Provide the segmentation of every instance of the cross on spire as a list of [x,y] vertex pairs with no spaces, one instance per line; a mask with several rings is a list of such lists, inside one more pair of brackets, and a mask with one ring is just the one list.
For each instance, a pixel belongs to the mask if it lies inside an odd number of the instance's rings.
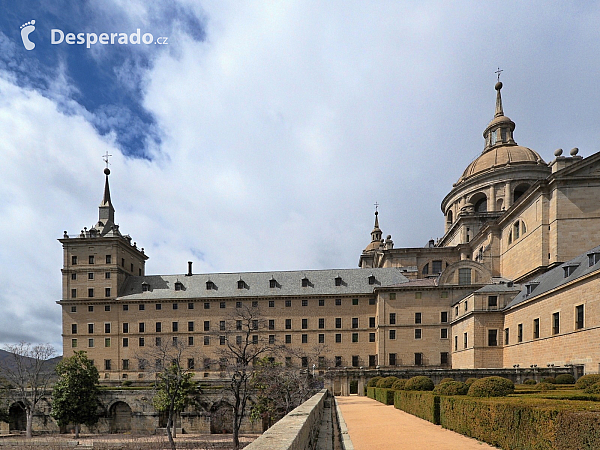
[[376,213],[379,205],[379,203],[377,202],[375,202],[374,205],[376,209]]
[[109,157],[111,157],[114,155],[110,155],[107,150],[106,153],[102,158],[106,164],[106,168],[108,168],[109,164]]
[[499,78],[501,74],[504,71],[498,67],[497,71],[493,72],[497,74],[497,80],[499,83]]

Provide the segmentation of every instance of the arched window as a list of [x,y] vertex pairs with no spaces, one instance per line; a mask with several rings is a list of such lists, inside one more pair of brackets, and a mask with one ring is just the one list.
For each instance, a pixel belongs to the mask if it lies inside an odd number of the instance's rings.
[[528,184],[519,184],[515,189],[513,195],[513,203],[515,202],[529,189],[530,185]]
[[453,222],[453,215],[451,210],[450,209],[447,213],[447,222],[448,224],[452,224]]
[[475,212],[481,213],[483,212],[487,212],[487,199],[488,198],[484,197],[480,199],[475,203]]

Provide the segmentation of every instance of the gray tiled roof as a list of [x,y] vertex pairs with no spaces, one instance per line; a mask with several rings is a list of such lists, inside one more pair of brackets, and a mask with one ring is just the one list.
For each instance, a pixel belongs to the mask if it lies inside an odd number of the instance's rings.
[[[190,276],[182,275],[155,275],[128,278],[118,300],[141,300],[211,298],[229,298],[322,295],[335,295],[370,294],[377,287],[399,284],[409,280],[396,268],[377,269],[338,269],[295,271],[252,272],[196,274]],[[270,279],[276,279],[278,287],[270,288]],[[213,281],[215,289],[207,289],[206,281]],[[334,279],[339,276],[342,280],[342,286],[336,286]],[[310,285],[302,288],[302,280],[306,276]],[[175,290],[175,284],[178,280],[184,287],[180,290]],[[245,288],[238,289],[238,280],[244,280]],[[142,283],[147,283],[150,289],[144,293],[142,289]],[[370,275],[375,275],[375,284],[369,284]]]
[[[600,270],[600,262],[597,263],[590,267],[588,261],[588,254],[593,253],[600,253],[600,245],[559,266],[541,275],[530,282],[524,284],[520,293],[507,305],[507,309],[519,304],[525,301],[536,297],[560,286],[593,272]],[[576,266],[574,272],[569,276],[565,278],[565,266]],[[527,285],[532,283],[540,283],[532,290],[531,294],[527,295]]]

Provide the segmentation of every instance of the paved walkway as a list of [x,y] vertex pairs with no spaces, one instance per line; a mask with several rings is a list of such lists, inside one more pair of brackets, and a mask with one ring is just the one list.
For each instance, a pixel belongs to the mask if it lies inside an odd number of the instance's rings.
[[397,409],[392,405],[385,405],[367,397],[351,396],[336,398],[355,450],[400,450],[404,449],[417,450],[476,450],[497,449],[492,446],[456,433]]

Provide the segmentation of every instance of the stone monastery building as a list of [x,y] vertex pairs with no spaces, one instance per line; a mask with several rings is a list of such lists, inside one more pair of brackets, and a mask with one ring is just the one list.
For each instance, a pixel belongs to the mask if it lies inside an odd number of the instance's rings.
[[242,340],[239,322],[231,318],[242,308],[261,312],[251,336],[252,341],[285,344],[294,356],[273,356],[288,364],[324,370],[339,368],[450,368],[454,369],[573,366],[578,375],[600,371],[600,152],[583,159],[574,148],[567,157],[558,149],[548,164],[537,152],[517,144],[514,137],[515,123],[504,115],[501,96],[502,83],[497,82],[495,115],[484,131],[484,152],[466,168],[441,203],[445,226],[445,236],[423,248],[395,248],[390,235],[384,241],[377,214],[370,242],[360,256],[358,269],[193,274],[191,262],[187,273],[176,275],[145,275],[146,253],[116,226],[109,188],[108,168],[98,222],[78,235],[60,238],[64,251],[62,278],[63,356],[84,349],[97,366],[104,381],[147,379],[145,350],[171,342],[185,343],[185,361],[198,377],[213,379],[220,377],[218,352],[231,340]]

